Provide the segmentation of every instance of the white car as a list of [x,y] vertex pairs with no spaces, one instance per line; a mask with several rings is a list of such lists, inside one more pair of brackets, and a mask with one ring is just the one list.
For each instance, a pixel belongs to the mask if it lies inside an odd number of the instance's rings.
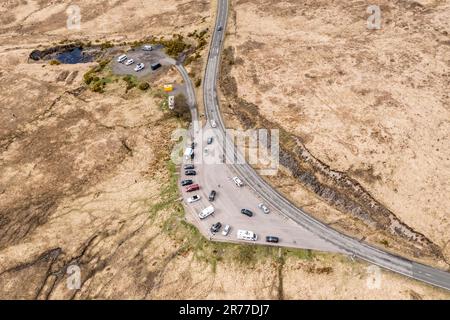
[[241,180],[236,176],[237,177],[234,177],[232,178],[236,185],[239,187],[243,186],[243,184]]
[[229,233],[230,229],[230,225],[226,225],[223,230],[222,233],[223,236],[227,236]]
[[143,63],[139,63],[135,68],[134,70],[137,72],[142,70],[143,68],[144,70],[145,65]]
[[215,120],[211,120],[210,124],[211,122],[211,127],[214,128],[218,127],[217,126],[216,121]]
[[257,206],[266,214],[267,214],[271,211],[266,207],[268,206],[266,206],[262,203],[261,203]]
[[200,196],[199,195],[195,195],[187,199],[188,204],[189,203],[193,203],[196,202],[200,200]]
[[142,49],[145,51],[152,51],[153,49],[154,48],[150,45],[144,45]]
[[133,64],[135,61],[132,59],[130,59],[126,61],[125,64],[126,65],[128,66]]
[[117,62],[121,63],[125,61],[126,59],[127,61],[127,57],[126,55],[122,55],[117,58]]
[[188,159],[191,158],[194,153],[194,149],[190,147],[189,147],[185,149],[184,155],[186,160],[190,160]]

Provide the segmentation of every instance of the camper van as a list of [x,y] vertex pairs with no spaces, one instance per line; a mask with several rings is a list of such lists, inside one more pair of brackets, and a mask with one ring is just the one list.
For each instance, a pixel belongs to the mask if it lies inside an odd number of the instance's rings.
[[126,59],[127,61],[127,57],[126,55],[122,55],[117,58],[117,62],[121,63],[125,61]]
[[257,236],[254,232],[245,230],[237,230],[237,238],[238,240],[255,241],[257,240]]
[[200,219],[204,219],[208,217],[209,216],[214,213],[215,210],[213,206],[210,206],[204,209],[199,213],[199,217]]

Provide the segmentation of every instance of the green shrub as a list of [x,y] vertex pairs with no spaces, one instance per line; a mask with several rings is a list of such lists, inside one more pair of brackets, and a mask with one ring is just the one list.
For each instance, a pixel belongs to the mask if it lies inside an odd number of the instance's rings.
[[109,64],[110,60],[101,60],[99,63],[99,65],[102,70]]
[[50,61],[49,64],[52,65],[59,65],[62,63],[59,61],[54,59]]
[[140,90],[145,91],[149,89],[150,87],[149,83],[145,82],[141,82],[138,87]]
[[137,86],[137,81],[135,77],[130,75],[127,75],[122,78],[127,84],[126,91],[128,91]]
[[92,69],[90,70],[83,76],[85,84],[89,85],[93,80],[95,76],[95,74]]
[[102,81],[98,81],[97,83],[96,81],[92,87],[92,91],[100,93],[103,93],[104,91],[104,83],[103,85]]
[[197,78],[195,81],[195,87],[200,87],[201,83],[202,83],[202,79],[201,78]]
[[168,40],[167,40],[163,37],[158,38],[160,39],[153,39],[153,43],[158,44],[160,44],[164,46],[167,54],[172,57],[177,58],[179,54],[180,54],[190,47],[190,45],[185,42],[183,36],[179,34],[174,34],[172,39]]
[[103,42],[100,46],[102,50],[103,50],[114,47],[114,44],[109,41],[105,41],[107,42]]

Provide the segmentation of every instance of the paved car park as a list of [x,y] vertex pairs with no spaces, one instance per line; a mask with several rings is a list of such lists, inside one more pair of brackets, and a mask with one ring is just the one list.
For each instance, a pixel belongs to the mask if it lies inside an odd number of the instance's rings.
[[[186,179],[192,179],[195,183],[200,185],[200,190],[193,192],[185,192],[185,187],[182,187],[183,202],[187,210],[189,221],[197,226],[204,235],[212,240],[225,241],[232,241],[301,248],[335,252],[342,252],[338,248],[316,236],[296,223],[286,218],[274,209],[269,207],[270,213],[266,214],[257,206],[263,202],[247,185],[245,180],[243,187],[238,187],[232,179],[235,175],[229,165],[220,162],[222,156],[215,136],[212,144],[207,145],[207,138],[212,135],[207,133],[204,137],[194,139],[197,144],[194,150],[195,157],[193,161],[186,159],[181,167],[180,181]],[[257,234],[258,238],[257,242],[240,240],[236,238],[237,229],[250,230]],[[202,220],[197,216],[201,211],[210,205],[214,206],[215,210],[214,214]],[[196,176],[186,176],[184,173],[183,164],[195,163]],[[215,234],[211,234],[210,227],[217,222],[221,222],[222,228]],[[280,239],[279,243],[266,243],[266,236],[275,236]],[[187,199],[196,194],[202,198],[198,201],[193,203],[187,203]],[[248,217],[240,212],[244,208],[253,211],[253,217]],[[207,197],[213,189],[217,192],[214,201],[210,202]],[[230,225],[231,229],[227,236],[223,236],[221,232],[226,225]],[[215,130],[209,130],[210,134]],[[208,149],[206,154],[204,148]]]
[[[141,47],[136,48],[124,53],[128,57],[123,63],[116,61],[119,55],[115,57],[112,63],[112,70],[115,74],[120,75],[133,75],[139,78],[142,78],[155,73],[161,70],[165,66],[175,65],[175,60],[167,56],[164,50],[163,46],[158,45],[154,47],[153,51],[146,51]],[[134,70],[138,63],[142,63],[146,66],[141,71],[137,72]],[[160,63],[162,67],[156,70],[151,70],[151,65],[156,63]],[[128,66],[125,64],[128,59],[133,59],[134,63]]]

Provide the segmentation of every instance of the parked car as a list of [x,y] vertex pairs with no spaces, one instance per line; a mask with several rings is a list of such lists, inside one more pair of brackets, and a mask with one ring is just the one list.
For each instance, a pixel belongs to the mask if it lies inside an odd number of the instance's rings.
[[137,65],[134,70],[137,72],[138,72],[144,69],[145,67],[144,63],[141,63],[137,64]]
[[189,203],[193,203],[196,202],[200,200],[200,196],[199,195],[195,195],[187,199],[188,204]]
[[271,211],[266,207],[268,206],[266,206],[262,203],[261,203],[257,206],[266,214],[267,214]]
[[209,137],[207,140],[207,144],[212,144],[213,140],[213,137]]
[[213,206],[212,205],[204,209],[199,213],[199,217],[200,219],[204,219],[213,214],[215,210]]
[[193,184],[191,185],[186,188],[186,192],[191,192],[199,190],[200,188],[198,184]]
[[215,190],[212,190],[209,195],[209,201],[213,201],[215,200],[216,192]]
[[266,242],[274,243],[278,243],[279,242],[279,238],[274,236],[266,236]]
[[230,229],[230,225],[226,225],[223,230],[222,233],[223,236],[227,236],[229,233]]
[[184,164],[184,169],[187,170],[191,170],[195,168],[196,167],[192,164],[186,164],[185,166]]
[[185,175],[188,176],[194,176],[196,175],[196,171],[194,170],[185,170]]
[[126,55],[122,55],[117,58],[117,62],[121,63],[125,61],[126,59],[127,61],[127,57]]
[[236,176],[232,178],[236,185],[239,187],[243,186],[243,184],[241,180]]
[[190,147],[189,147],[185,149],[184,156],[187,161],[190,157],[192,160],[192,156],[194,152],[194,149]]
[[193,180],[187,179],[186,180],[182,180],[181,182],[181,186],[185,186],[194,184],[193,183]]
[[247,209],[241,209],[241,213],[248,216],[248,217],[252,217],[253,216],[253,212]]
[[213,224],[210,229],[211,232],[214,233],[218,232],[222,226],[223,225],[219,222],[216,222],[218,223]]
[[133,64],[135,62],[134,59],[130,59],[126,61],[125,64],[126,65],[128,66]]
[[144,45],[142,48],[142,50],[147,51],[152,51],[153,49],[154,48],[150,45]]
[[151,69],[154,71],[161,67],[161,64],[159,63],[155,63],[151,65]]

